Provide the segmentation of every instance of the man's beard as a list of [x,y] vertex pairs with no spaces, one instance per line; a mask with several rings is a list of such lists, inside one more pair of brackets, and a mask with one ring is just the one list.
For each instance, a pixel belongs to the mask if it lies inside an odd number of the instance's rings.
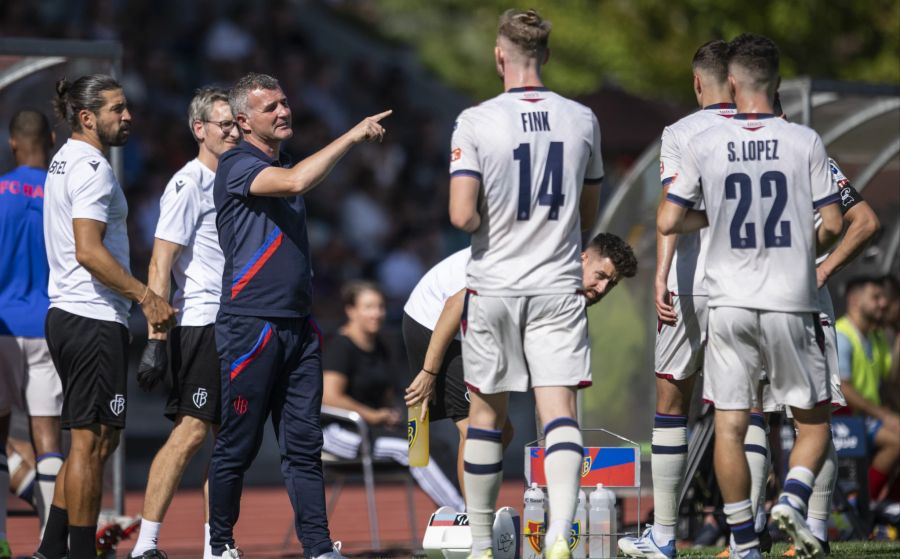
[[130,125],[121,125],[115,133],[112,129],[112,126],[108,127],[102,126],[98,127],[98,136],[102,144],[108,146],[121,146],[126,144],[128,140],[128,133],[130,130]]

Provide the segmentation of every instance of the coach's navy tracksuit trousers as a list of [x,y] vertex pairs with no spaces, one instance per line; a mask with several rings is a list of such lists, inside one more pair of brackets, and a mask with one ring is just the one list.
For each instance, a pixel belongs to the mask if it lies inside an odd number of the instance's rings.
[[222,372],[222,418],[209,469],[209,491],[210,541],[213,555],[222,555],[226,545],[234,547],[233,528],[238,519],[244,474],[259,451],[265,423],[270,414],[281,453],[281,471],[294,510],[296,534],[308,557],[331,551],[332,547],[327,522],[321,452],[323,442],[320,419],[322,392],[321,337],[311,318],[264,318],[236,315],[220,312],[215,325],[216,341]]

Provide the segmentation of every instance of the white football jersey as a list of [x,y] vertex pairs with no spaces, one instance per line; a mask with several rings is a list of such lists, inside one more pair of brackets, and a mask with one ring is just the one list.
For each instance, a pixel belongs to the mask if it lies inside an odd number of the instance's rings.
[[[721,122],[723,118],[729,118],[736,114],[735,105],[725,103],[708,106],[683,118],[664,129],[661,142],[660,159],[660,172],[662,185],[667,186],[679,173],[682,146],[692,137]],[[706,295],[705,276],[705,267],[708,232],[705,228],[695,233],[679,235],[677,241],[667,279],[668,290],[680,296],[687,295]]]
[[707,285],[710,307],[728,306],[784,312],[818,312],[815,267],[815,233],[812,210],[841,200],[830,175],[827,156],[820,138],[812,129],[768,115],[738,114],[690,140],[683,150],[681,174],[670,184],[668,200],[691,208],[702,198],[708,215],[710,232],[707,262]]
[[404,312],[411,318],[421,325],[433,331],[437,323],[446,301],[465,287],[466,270],[471,254],[471,247],[456,252],[445,258],[433,267],[422,277],[413,290],[404,307]]
[[472,234],[472,256],[467,269],[466,286],[488,296],[516,296],[574,292],[581,288],[579,200],[584,183],[599,183],[604,175],[600,149],[600,130],[595,116],[589,108],[542,88],[515,88],[479,105],[463,111],[457,120],[451,142],[451,176],[473,176],[481,181],[480,228]]
[[160,215],[155,234],[156,238],[175,243],[184,247],[173,264],[173,272],[176,288],[173,299],[173,307],[179,310],[178,326],[203,326],[214,323],[220,302],[224,257],[219,244],[216,226],[216,213],[213,197],[215,173],[195,158],[189,162],[174,175],[167,185],[160,201]]
[[94,319],[118,322],[126,326],[131,303],[129,299],[105,286],[76,260],[73,219],[86,218],[105,223],[106,227],[102,243],[120,265],[129,273],[129,249],[126,220],[128,211],[126,200],[108,161],[102,152],[86,142],[69,139],[51,160],[45,185],[44,229],[50,272],[48,290],[51,308],[59,308],[70,313]]

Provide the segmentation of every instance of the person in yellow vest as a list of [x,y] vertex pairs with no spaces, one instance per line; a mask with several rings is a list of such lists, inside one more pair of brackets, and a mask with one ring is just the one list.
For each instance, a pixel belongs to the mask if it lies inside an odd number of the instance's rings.
[[852,279],[846,286],[847,314],[836,322],[839,369],[842,381],[841,389],[850,407],[858,414],[865,415],[870,446],[875,449],[868,475],[870,496],[875,502],[900,462],[900,415],[883,405],[881,390],[891,368],[891,349],[882,326],[888,303],[882,278],[868,276]]

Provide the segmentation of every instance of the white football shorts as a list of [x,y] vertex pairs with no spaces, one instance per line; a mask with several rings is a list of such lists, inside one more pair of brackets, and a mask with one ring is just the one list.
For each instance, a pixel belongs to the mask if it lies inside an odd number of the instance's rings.
[[55,368],[45,338],[0,336],[0,415],[7,415],[14,405],[31,416],[59,416],[62,410],[63,398],[62,384]]
[[[824,313],[820,313],[819,317],[821,326],[823,331],[825,360],[829,378],[831,393],[831,403],[834,408],[846,407],[847,403],[841,390],[841,381],[838,366],[836,331],[830,317]],[[763,390],[763,410],[767,413],[785,411],[784,406],[777,403],[772,394],[770,387],[766,384]],[[790,414],[790,410],[786,411]]]
[[678,318],[674,326],[658,323],[655,350],[655,369],[657,377],[675,380],[686,379],[702,369],[707,336],[708,297],[704,295],[687,295],[681,296],[673,294],[671,300]]
[[580,294],[561,294],[507,297],[480,296],[469,290],[465,300],[462,325],[462,351],[465,380],[469,387],[481,393],[491,394],[510,391],[523,392],[538,386],[568,386],[585,387],[591,385],[590,352],[585,297]]
[[831,392],[826,368],[822,330],[816,313],[790,313],[731,307],[714,307],[709,310],[708,341],[704,370],[704,399],[713,402],[717,409],[730,410],[750,409],[756,403],[758,385],[764,369],[768,377],[773,400],[778,404],[807,409],[831,402]]

